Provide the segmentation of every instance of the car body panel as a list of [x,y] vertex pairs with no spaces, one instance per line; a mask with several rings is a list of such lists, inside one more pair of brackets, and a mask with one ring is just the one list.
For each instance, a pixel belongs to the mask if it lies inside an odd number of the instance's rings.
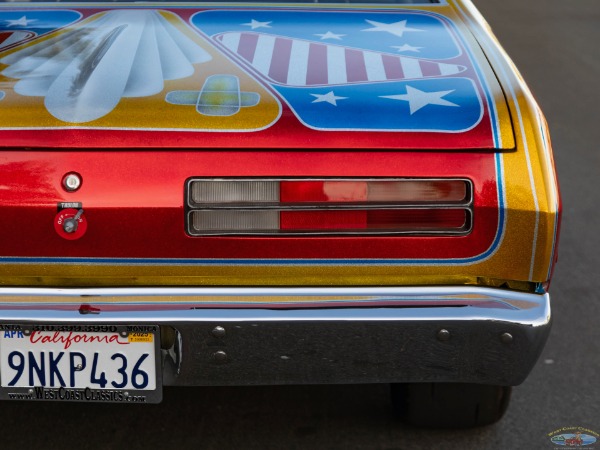
[[[0,165],[3,175],[1,204],[22,220],[1,221],[2,235],[27,237],[2,242],[3,284],[36,284],[40,278],[52,285],[162,284],[217,285],[226,281],[228,285],[318,284],[333,285],[455,284],[484,282],[485,278],[529,282],[547,282],[555,252],[558,217],[558,198],[545,125],[538,108],[504,56],[469,11],[451,3],[429,8],[452,18],[473,52],[478,52],[462,21],[469,23],[494,61],[515,121],[516,151],[490,152],[341,151],[292,151],[172,150],[152,151],[152,156],[138,151],[43,150],[24,152],[7,148],[0,153]],[[466,177],[474,183],[476,224],[470,235],[457,237],[390,236],[364,237],[313,237],[309,238],[221,237],[190,238],[183,231],[184,206],[183,183],[189,176],[224,177],[365,177],[394,177],[400,173],[405,177]],[[90,145],[90,136],[103,145],[111,139],[100,130],[76,129],[72,124],[59,131],[60,143],[53,142],[51,130],[27,131],[27,138],[6,134],[13,145],[36,146],[36,138],[50,146]],[[51,227],[60,202],[80,202],[90,223],[88,234],[82,240],[66,242]],[[69,172],[81,173],[84,183],[77,193],[68,193],[61,187],[62,176]],[[147,132],[127,131],[139,146],[147,146]],[[294,119],[304,135],[295,144],[305,146],[313,131]],[[244,147],[237,133],[222,134],[233,145]],[[327,145],[328,136],[337,131],[319,131],[319,146]],[[219,148],[219,133],[210,133],[206,144]],[[186,142],[180,133],[169,141],[176,148]],[[428,137],[415,132],[416,139],[428,150]],[[513,129],[505,113],[502,129]],[[409,145],[392,133],[397,146]],[[148,135],[161,142],[162,131]],[[490,70],[480,54],[481,67]],[[384,140],[390,133],[376,135]],[[175,156],[180,163],[171,164]],[[97,171],[108,166],[110,171]]]

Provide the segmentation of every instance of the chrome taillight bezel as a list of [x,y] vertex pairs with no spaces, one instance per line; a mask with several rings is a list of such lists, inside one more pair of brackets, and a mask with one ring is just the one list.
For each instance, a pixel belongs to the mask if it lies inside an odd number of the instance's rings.
[[[461,177],[443,178],[398,178],[386,177],[382,178],[370,177],[321,177],[309,178],[241,177],[193,177],[186,180],[185,189],[185,197],[186,233],[191,237],[216,236],[267,236],[271,237],[334,236],[384,236],[388,235],[421,236],[463,236],[471,233],[473,226],[473,184],[470,179]],[[392,205],[384,202],[359,203],[337,202],[315,204],[268,202],[258,204],[234,203],[224,204],[212,203],[198,204],[191,200],[192,184],[197,181],[220,182],[249,182],[253,181],[270,182],[308,182],[343,181],[380,182],[415,181],[432,182],[457,181],[464,182],[466,187],[465,200],[458,202],[405,202]],[[274,230],[241,230],[199,231],[193,228],[193,215],[195,211],[232,210],[245,211],[255,211],[259,210],[274,211],[357,210],[392,210],[401,209],[439,210],[444,209],[463,210],[465,214],[465,225],[458,229],[385,230],[304,230],[300,231]]]

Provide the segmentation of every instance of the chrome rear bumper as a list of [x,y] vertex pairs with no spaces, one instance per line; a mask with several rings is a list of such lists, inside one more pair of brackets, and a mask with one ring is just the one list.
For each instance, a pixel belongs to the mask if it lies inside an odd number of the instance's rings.
[[92,289],[0,288],[0,324],[39,324],[106,323],[136,325],[161,324],[163,351],[163,380],[166,385],[239,385],[305,383],[462,382],[508,385],[517,385],[523,381],[534,365],[545,343],[550,327],[549,294],[531,294],[488,288],[466,287],[376,288],[102,288]]

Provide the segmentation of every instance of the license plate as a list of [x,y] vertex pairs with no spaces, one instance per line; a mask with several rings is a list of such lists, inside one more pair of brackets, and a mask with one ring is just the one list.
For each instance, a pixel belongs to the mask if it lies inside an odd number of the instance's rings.
[[88,325],[15,325],[0,325],[0,399],[19,400],[58,400],[92,402],[116,402],[159,403],[162,398],[162,382],[160,366],[160,338],[158,326]]

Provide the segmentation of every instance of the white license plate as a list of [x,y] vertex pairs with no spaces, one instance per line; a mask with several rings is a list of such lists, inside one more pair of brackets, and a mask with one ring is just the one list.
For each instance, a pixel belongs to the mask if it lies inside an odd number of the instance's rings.
[[131,402],[160,402],[162,388],[158,371],[159,339],[158,326],[68,325],[1,325],[0,330],[0,374],[1,398],[25,400],[53,400]]

